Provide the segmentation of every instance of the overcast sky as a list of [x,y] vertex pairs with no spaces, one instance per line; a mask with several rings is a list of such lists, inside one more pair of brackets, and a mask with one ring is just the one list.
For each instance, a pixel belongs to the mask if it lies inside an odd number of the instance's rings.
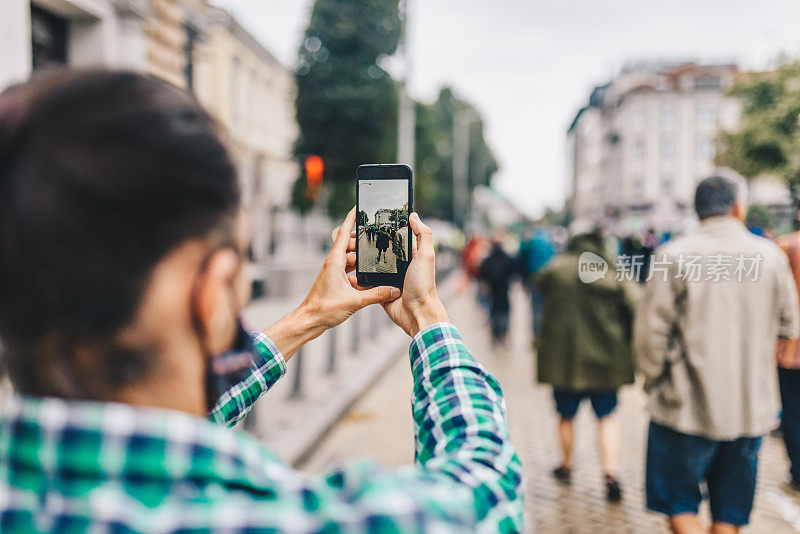
[[365,211],[368,215],[369,223],[374,223],[374,217],[376,212],[380,209],[401,209],[408,200],[408,182],[405,180],[395,180],[377,180],[373,181],[365,180],[361,180],[359,192],[359,209]]
[[[546,205],[557,207],[563,202],[567,182],[565,132],[576,111],[587,101],[590,88],[611,78],[626,61],[645,59],[692,59],[700,61],[734,61],[744,68],[767,69],[781,50],[800,55],[800,0],[410,0],[410,39],[414,64],[413,97],[425,100],[433,100],[442,84],[452,84],[460,95],[479,107],[487,124],[487,137],[502,167],[494,181],[499,190],[524,209],[535,215]],[[216,0],[219,5],[227,7],[287,65],[295,65],[296,53],[313,0]]]

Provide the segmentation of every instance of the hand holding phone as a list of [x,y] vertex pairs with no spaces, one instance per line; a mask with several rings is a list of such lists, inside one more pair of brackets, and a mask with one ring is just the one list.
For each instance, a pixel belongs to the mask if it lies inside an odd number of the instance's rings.
[[449,317],[437,294],[435,279],[435,257],[432,232],[420,219],[416,213],[412,213],[409,220],[411,230],[417,239],[417,243],[414,258],[406,272],[403,291],[398,299],[381,303],[385,310],[391,319],[412,337],[418,332],[426,327],[439,322],[450,322]]
[[356,274],[359,287],[386,285],[402,288],[407,270],[412,258],[411,235],[409,228],[409,216],[413,209],[413,197],[412,170],[406,165],[392,164],[394,165],[362,165],[357,169],[356,184],[357,209],[356,258]]

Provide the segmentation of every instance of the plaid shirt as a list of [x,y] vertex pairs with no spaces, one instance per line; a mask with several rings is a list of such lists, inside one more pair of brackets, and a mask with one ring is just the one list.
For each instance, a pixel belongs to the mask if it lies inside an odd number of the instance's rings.
[[258,335],[258,354],[250,376],[223,395],[206,421],[181,412],[112,403],[67,401],[55,398],[16,398],[6,405],[0,418],[0,532],[204,532],[208,531],[287,532],[461,532],[468,531],[503,532],[522,531],[522,469],[509,439],[501,388],[470,355],[457,330],[450,324],[437,324],[417,334],[410,350],[414,386],[413,413],[416,435],[416,465],[390,471],[365,461],[313,478],[301,476],[250,436],[227,429],[243,418],[255,400],[285,373],[285,359],[267,336]]

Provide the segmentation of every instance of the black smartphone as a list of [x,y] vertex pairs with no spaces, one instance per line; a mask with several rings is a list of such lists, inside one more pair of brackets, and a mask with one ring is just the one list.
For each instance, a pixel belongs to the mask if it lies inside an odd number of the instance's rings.
[[409,166],[400,164],[372,164],[359,166],[356,173],[357,238],[356,243],[356,273],[359,286],[375,286],[386,285],[402,288],[407,268],[411,260],[412,249],[411,242],[412,233],[409,227],[408,218],[413,209],[413,184],[412,171]]

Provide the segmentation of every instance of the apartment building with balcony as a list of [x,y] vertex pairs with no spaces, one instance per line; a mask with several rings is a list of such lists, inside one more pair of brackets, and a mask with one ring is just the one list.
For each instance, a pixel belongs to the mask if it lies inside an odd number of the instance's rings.
[[602,220],[637,229],[652,226],[673,230],[681,228],[693,215],[693,194],[697,183],[714,170],[715,138],[721,129],[734,130],[738,124],[741,108],[738,98],[728,96],[728,89],[741,74],[735,64],[706,64],[680,63],[638,63],[627,66],[610,82],[594,89],[587,105],[578,112],[568,131],[568,139],[571,179],[570,206],[574,217]]

